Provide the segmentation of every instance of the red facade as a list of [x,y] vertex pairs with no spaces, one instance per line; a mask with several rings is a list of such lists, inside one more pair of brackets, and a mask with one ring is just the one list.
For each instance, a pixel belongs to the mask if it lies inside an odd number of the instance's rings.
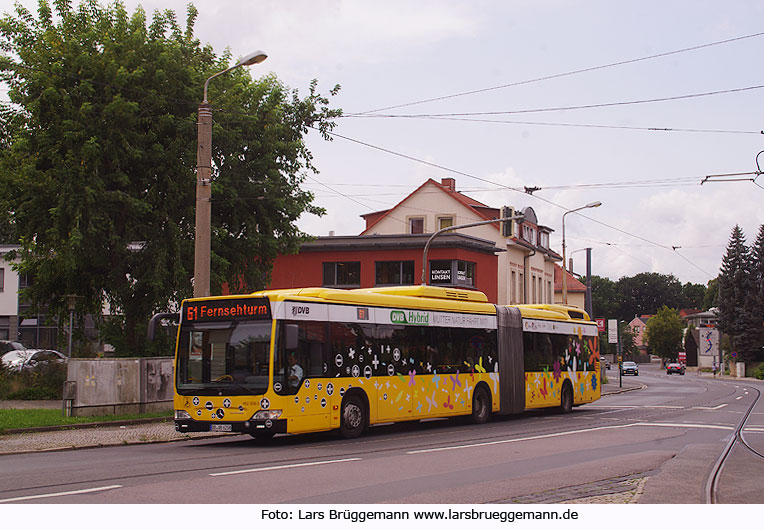
[[[367,288],[376,287],[376,262],[414,261],[413,284],[421,284],[423,249],[428,236],[405,236],[368,236],[324,237],[304,245],[298,255],[279,255],[274,263],[271,282],[268,288],[272,289],[323,286],[324,263],[351,262],[360,262],[360,284],[354,287]],[[496,303],[498,291],[498,263],[493,242],[461,234],[450,234],[441,238],[428,251],[428,262],[457,260],[474,264],[473,288],[485,293],[491,302]],[[465,284],[452,286],[464,288]]]

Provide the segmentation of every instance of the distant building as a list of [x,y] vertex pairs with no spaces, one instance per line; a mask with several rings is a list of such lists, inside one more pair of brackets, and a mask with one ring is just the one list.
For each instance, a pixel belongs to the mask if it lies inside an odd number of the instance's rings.
[[634,336],[634,342],[639,351],[640,356],[648,355],[645,332],[646,330],[647,321],[654,315],[642,315],[640,316],[635,316],[628,324],[631,331]]
[[718,324],[718,308],[712,308],[707,311],[693,313],[682,316],[682,318],[685,322],[687,326],[692,325],[696,328],[715,328]]

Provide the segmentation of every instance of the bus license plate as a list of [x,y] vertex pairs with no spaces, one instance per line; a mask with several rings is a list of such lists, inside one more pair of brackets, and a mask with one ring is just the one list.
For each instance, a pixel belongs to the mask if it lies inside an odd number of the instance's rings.
[[232,425],[230,424],[211,424],[210,427],[210,431],[215,432],[231,432],[232,430]]

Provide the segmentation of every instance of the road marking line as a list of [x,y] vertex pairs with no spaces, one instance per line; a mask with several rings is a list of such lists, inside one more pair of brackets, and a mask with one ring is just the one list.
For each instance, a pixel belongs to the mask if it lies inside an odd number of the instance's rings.
[[734,430],[734,427],[729,426],[717,425],[700,424],[680,423],[648,423],[646,422],[639,425],[665,427],[681,427],[704,428],[709,429],[730,430]]
[[586,407],[587,409],[594,408],[603,408],[610,409],[614,408],[629,409],[652,408],[667,409],[685,409],[681,406],[665,406],[635,405],[590,405]]
[[700,428],[727,430],[734,430],[734,427],[725,426],[698,424],[683,424],[638,422],[636,423],[612,426],[607,426],[556,433],[504,440],[500,440],[455,446],[450,446],[427,449],[408,451],[406,454],[410,455],[437,452],[450,450],[480,447],[495,445],[552,438],[576,434],[587,433],[602,430],[618,429],[639,426],[655,426],[659,427]]
[[469,448],[486,446],[527,441],[564,436],[574,434],[586,433],[600,430],[613,429],[618,429],[631,426],[638,425],[638,423],[614,426],[608,426],[586,429],[541,435],[505,440],[500,440],[489,442],[485,442],[455,446],[449,446],[437,448],[409,451],[405,454],[418,454],[443,451],[457,449]]
[[13,502],[36,499],[48,498],[90,493],[114,489],[124,487],[120,485],[112,485],[108,486],[79,490],[62,492],[56,493],[35,495],[11,498],[4,499],[0,499],[0,503],[4,503]]
[[742,399],[742,397],[744,396],[739,396],[734,399],[738,400]]
[[717,410],[727,406],[729,404],[724,403],[713,407],[702,407],[700,406],[696,407],[692,407],[692,409],[707,410]]
[[361,460],[361,458],[350,458],[346,459],[341,459],[337,460],[313,462],[269,467],[263,468],[258,468],[225,472],[213,473],[208,476],[222,476],[256,472],[278,470],[303,467],[313,466],[327,464],[355,461]]

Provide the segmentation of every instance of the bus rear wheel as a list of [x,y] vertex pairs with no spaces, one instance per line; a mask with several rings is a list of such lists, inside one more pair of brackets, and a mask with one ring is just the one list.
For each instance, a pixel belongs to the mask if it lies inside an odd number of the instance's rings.
[[473,395],[472,404],[472,409],[471,418],[473,423],[478,424],[482,424],[488,421],[490,414],[490,400],[486,391],[482,388],[478,388]]
[[361,435],[366,425],[367,419],[364,404],[358,396],[354,395],[350,395],[345,397],[342,404],[341,416],[340,433],[343,438],[355,438]]

